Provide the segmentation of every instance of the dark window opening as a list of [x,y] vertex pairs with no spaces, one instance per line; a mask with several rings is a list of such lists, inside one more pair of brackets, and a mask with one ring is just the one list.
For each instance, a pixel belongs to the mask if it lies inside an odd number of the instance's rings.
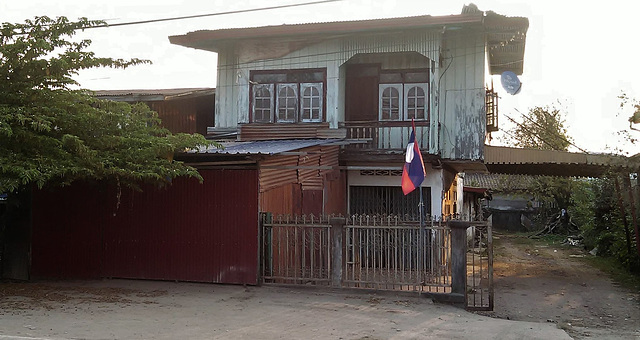
[[[389,215],[396,215],[405,220],[414,221],[419,221],[420,216],[419,211],[420,193],[417,189],[405,196],[402,191],[399,185],[397,187],[377,186],[350,186],[350,205],[349,210],[350,214],[367,215],[378,215],[382,214]],[[430,220],[431,212],[431,191],[430,187],[422,187],[424,207],[424,216],[425,221]]]

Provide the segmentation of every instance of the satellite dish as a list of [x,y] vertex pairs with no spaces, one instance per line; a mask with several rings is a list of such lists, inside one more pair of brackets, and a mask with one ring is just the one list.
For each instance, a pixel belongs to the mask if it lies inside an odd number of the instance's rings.
[[522,84],[515,73],[511,71],[504,71],[501,76],[501,83],[506,92],[512,95],[518,94],[520,92]]

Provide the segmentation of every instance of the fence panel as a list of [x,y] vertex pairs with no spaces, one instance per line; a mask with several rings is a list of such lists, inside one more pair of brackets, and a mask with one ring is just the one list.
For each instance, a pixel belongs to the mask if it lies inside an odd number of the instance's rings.
[[330,226],[326,217],[316,217],[312,215],[299,217],[283,216],[273,218],[266,213],[263,217],[262,278],[264,283],[328,285],[330,283],[331,263]]
[[491,223],[473,223],[467,230],[468,234],[467,257],[467,286],[465,294],[466,306],[467,310],[493,310],[494,306],[493,264],[493,255],[492,232]]
[[422,229],[417,222],[405,222],[394,216],[353,216],[348,219],[345,229],[343,280],[343,286],[350,287],[389,290],[404,290],[440,293],[451,293],[450,231],[443,222],[430,222]]

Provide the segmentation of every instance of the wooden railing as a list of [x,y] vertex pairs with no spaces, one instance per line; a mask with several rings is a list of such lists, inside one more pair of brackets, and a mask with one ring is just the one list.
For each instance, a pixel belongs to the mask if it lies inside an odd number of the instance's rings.
[[[348,148],[367,149],[404,149],[407,145],[411,130],[411,122],[407,121],[381,122],[379,121],[356,121],[340,123],[340,127],[346,130],[346,139],[362,141],[359,143],[350,144]],[[420,144],[422,151],[429,151],[429,121],[416,121],[416,138]]]

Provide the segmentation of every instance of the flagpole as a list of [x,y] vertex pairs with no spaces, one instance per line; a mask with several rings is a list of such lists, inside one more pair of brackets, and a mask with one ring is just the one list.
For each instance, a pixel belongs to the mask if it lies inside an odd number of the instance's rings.
[[419,274],[418,278],[420,283],[422,283],[422,279],[421,281],[423,271],[424,263],[426,260],[424,257],[424,236],[425,238],[424,231],[424,207],[423,194],[421,184],[418,188],[420,192],[419,212],[420,216],[419,243],[418,252],[419,250],[418,262],[418,266]]

